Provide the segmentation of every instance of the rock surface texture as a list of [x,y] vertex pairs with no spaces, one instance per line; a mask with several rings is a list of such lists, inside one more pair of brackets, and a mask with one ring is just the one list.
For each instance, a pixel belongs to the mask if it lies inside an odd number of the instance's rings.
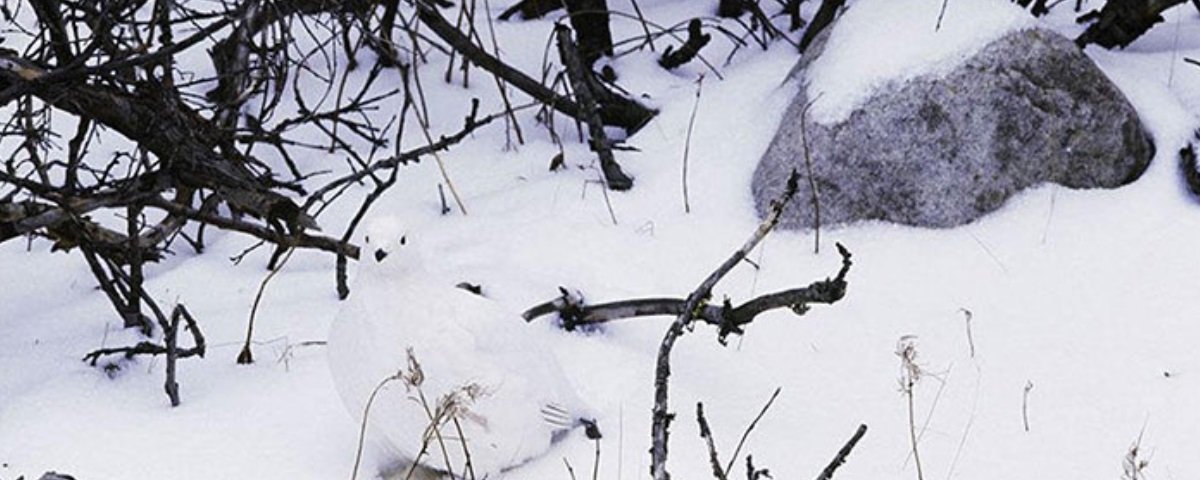
[[[751,185],[759,214],[763,216],[783,188],[792,168],[802,175],[801,188],[781,223],[786,228],[809,228],[815,223],[805,163],[804,131],[819,196],[821,225],[842,224],[862,220],[880,220],[926,227],[950,227],[968,223],[1000,207],[1010,196],[1026,188],[1050,181],[1073,188],[1111,188],[1127,184],[1142,174],[1153,155],[1153,144],[1127,99],[1072,42],[1053,32],[1035,28],[1011,32],[991,43],[946,74],[921,76],[883,86],[841,122],[829,125],[801,121],[810,98],[820,94],[802,85],[790,104],[779,129],[760,162]],[[791,79],[803,81],[806,68],[824,48],[820,39],[790,75]]]

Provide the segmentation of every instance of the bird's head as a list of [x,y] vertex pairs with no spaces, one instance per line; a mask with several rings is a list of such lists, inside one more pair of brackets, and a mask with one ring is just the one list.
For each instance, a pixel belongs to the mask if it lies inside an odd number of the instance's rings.
[[371,270],[395,272],[419,269],[422,263],[423,257],[421,251],[411,241],[411,237],[398,219],[394,217],[385,217],[371,222],[367,227],[366,240],[368,248],[364,251],[363,264],[372,265]]

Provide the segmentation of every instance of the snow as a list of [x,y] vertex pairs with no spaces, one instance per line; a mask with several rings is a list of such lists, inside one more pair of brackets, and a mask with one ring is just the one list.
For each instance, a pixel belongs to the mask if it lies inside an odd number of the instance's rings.
[[875,90],[889,82],[897,82],[923,75],[948,73],[988,44],[1011,31],[1035,25],[1035,18],[1012,2],[1001,0],[953,0],[945,2],[945,11],[942,15],[943,2],[928,0],[862,0],[852,3],[830,32],[823,55],[812,62],[805,79],[811,101],[810,114],[813,121],[824,124],[838,124],[865,102]]
[[[1181,60],[1200,57],[1200,18],[1189,4],[1166,13],[1167,23],[1124,51],[1086,50],[1134,104],[1157,143],[1157,156],[1141,180],[1119,190],[1081,191],[1046,185],[1021,194],[996,213],[960,229],[928,230],[875,223],[823,230],[820,254],[812,254],[812,233],[776,231],[750,256],[762,269],[738,266],[715,292],[737,301],[831,276],[840,264],[832,242],[842,242],[855,254],[847,298],[834,306],[816,306],[802,318],[783,311],[763,315],[727,348],[717,344],[714,331],[702,325],[681,339],[673,355],[671,472],[678,478],[710,477],[706,451],[693,418],[696,401],[702,401],[724,460],[776,386],[783,390],[743,448],[778,478],[815,476],[861,422],[871,428],[836,478],[915,479],[896,343],[902,335],[917,335],[918,361],[928,374],[916,385],[914,400],[922,466],[927,478],[1118,478],[1129,446],[1139,438],[1151,478],[1200,477],[1200,375],[1195,323],[1198,207],[1178,178],[1175,155],[1199,122],[1200,70]],[[207,357],[179,361],[182,406],[171,408],[162,392],[163,360],[138,358],[109,373],[78,360],[96,347],[135,344],[139,336],[122,329],[78,254],[51,253],[43,240],[0,245],[0,478],[35,478],[48,469],[96,480],[138,478],[349,478],[359,427],[337,396],[320,344],[341,307],[334,292],[332,257],[318,252],[299,251],[267,288],[256,322],[255,365],[234,365],[270,251],[254,250],[237,266],[228,260],[255,243],[251,238],[209,230],[205,254],[178,244],[175,255],[148,270],[150,292],[166,303],[181,301],[196,316],[210,343]],[[618,153],[617,160],[637,180],[631,192],[604,195],[597,185],[598,168],[567,122],[560,122],[568,169],[549,173],[548,162],[558,151],[528,110],[519,114],[528,143],[508,151],[500,121],[442,156],[470,214],[440,216],[439,173],[431,158],[402,169],[396,187],[379,200],[372,216],[393,215],[413,224],[440,253],[439,273],[483,285],[486,294],[514,312],[555,297],[559,284],[577,288],[593,303],[634,297],[685,296],[756,227],[749,178],[783,111],[789,90],[778,86],[797,58],[787,44],[778,43],[766,51],[744,48],[721,70],[725,80],[705,76],[690,148],[688,181],[692,214],[684,214],[680,178],[687,126],[702,64],[663,73],[647,51],[614,60],[623,84],[662,109],[654,122],[628,140],[642,151]],[[644,478],[647,473],[654,355],[670,318],[646,318],[616,323],[593,333],[555,333],[554,353],[597,414],[603,431],[598,479]],[[578,475],[589,476],[596,447],[577,432],[539,459],[505,478],[563,479],[568,460]],[[1001,4],[950,0],[941,31],[997,36],[1018,13]],[[537,71],[551,21],[496,24],[503,50],[525,71]],[[444,58],[422,69],[436,129],[456,129],[467,109],[461,86],[441,84]],[[885,52],[867,51],[857,58],[874,65],[907,51],[911,62],[893,75],[941,69],[959,53],[915,58],[908,42],[895,42]],[[664,24],[707,12],[703,2],[639,1],[644,13]],[[883,25],[933,24],[940,1],[902,1],[914,8]],[[483,99],[482,113],[499,105],[494,84],[475,71],[469,93]],[[1069,34],[1078,31],[1066,1],[1040,23]],[[345,200],[320,219],[336,232],[358,206]],[[893,10],[882,0],[852,2],[846,22],[875,9]],[[863,66],[848,66],[827,84],[860,84]],[[704,54],[718,66],[731,47],[717,35]],[[934,49],[938,35],[916,31],[910,43]],[[617,22],[617,39],[639,34],[637,23]],[[372,454],[365,459],[365,471],[381,468],[384,459]],[[331,160],[314,154],[310,166],[330,168]],[[967,15],[985,9],[998,18]]]

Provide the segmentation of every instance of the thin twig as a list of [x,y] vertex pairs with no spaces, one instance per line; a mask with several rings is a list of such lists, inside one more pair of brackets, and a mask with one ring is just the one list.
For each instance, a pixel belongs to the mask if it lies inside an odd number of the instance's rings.
[[787,182],[787,187],[779,199],[775,201],[771,212],[746,242],[719,267],[706,278],[689,296],[684,305],[684,312],[678,316],[669,328],[660,345],[656,361],[655,378],[655,394],[652,418],[651,474],[654,480],[669,480],[670,476],[666,469],[669,431],[669,424],[673,419],[673,415],[668,410],[668,380],[671,372],[670,354],[676,341],[691,323],[696,309],[702,307],[710,296],[712,288],[735,266],[739,264],[747,255],[779,222],[783,210],[795,194],[797,183],[797,174],[793,171]]
[[700,431],[700,437],[705,440],[709,455],[709,459],[713,475],[718,480],[727,480],[726,472],[728,467],[724,470],[722,469],[717,451],[714,442],[710,427],[704,415],[702,402],[697,402],[696,409],[696,416]]
[[688,191],[688,170],[691,139],[700,100],[704,76],[702,73],[696,80],[696,88],[695,101],[690,116],[685,141],[685,147],[683,155],[682,176],[682,189],[685,211],[685,213],[690,213],[690,205]]
[[568,459],[564,457],[563,460],[565,466],[568,472],[569,476],[571,480],[577,480],[574,470],[571,465]]
[[943,0],[941,4],[940,10],[937,19],[935,27],[935,32],[940,30],[947,8],[948,4],[948,0]]
[[459,439],[461,439],[460,443],[465,460],[464,470],[467,474],[466,480],[476,480],[476,476],[472,459],[466,440],[466,436],[463,431],[459,420],[457,417],[452,415],[451,420]]
[[813,206],[814,222],[814,254],[819,254],[820,243],[821,211],[819,190],[813,172],[812,160],[809,145],[809,141],[806,127],[808,110],[819,97],[814,99],[806,104],[801,113],[801,136],[807,177],[811,195],[811,201]]
[[631,3],[639,22],[642,27],[646,40],[651,52],[655,52],[656,50],[651,33],[638,3],[637,0],[630,0]]
[[264,278],[260,284],[253,303],[249,316],[247,327],[246,337],[242,348],[236,360],[237,364],[249,364],[254,362],[250,346],[251,345],[256,315],[267,285],[283,268],[296,250],[297,249],[289,247],[286,253],[275,269],[271,270]]
[[916,336],[906,335],[901,337],[897,344],[896,355],[901,359],[901,391],[906,400],[911,449],[916,467],[918,480],[924,480],[922,465],[919,454],[914,407],[914,390],[917,383],[922,377],[924,372],[917,362]]
[[354,465],[352,471],[351,480],[356,480],[362,457],[369,415],[372,406],[378,394],[388,383],[402,379],[402,372],[387,377],[380,381],[372,391],[365,405],[362,418],[360,421],[360,429],[357,444]]
[[841,465],[845,463],[846,459],[856,445],[865,434],[868,428],[866,424],[861,424],[851,438],[839,451],[828,465],[817,478],[817,480],[831,480],[835,472]]
[[591,480],[598,480],[599,468],[600,468],[601,448],[601,437],[597,437],[593,439],[595,448],[594,451],[595,453],[593,461],[593,469],[592,476]]
[[1022,416],[1024,431],[1029,433],[1030,429],[1028,415],[1028,403],[1029,395],[1034,386],[1033,382],[1028,380],[1023,389],[1022,410]]
[[966,335],[968,340],[970,357],[975,358],[976,349],[975,348],[975,344],[973,340],[972,325],[973,313],[969,310],[965,308],[960,308],[960,311],[965,315],[965,323]]
[[747,427],[743,433],[725,469],[725,473],[731,471],[734,463],[750,434],[757,424],[765,415],[781,392],[782,387],[777,387],[768,400],[757,415]]

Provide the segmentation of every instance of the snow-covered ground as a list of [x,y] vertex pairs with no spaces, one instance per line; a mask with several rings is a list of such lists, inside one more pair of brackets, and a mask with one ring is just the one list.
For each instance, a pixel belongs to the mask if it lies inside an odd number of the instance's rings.
[[[694,417],[695,402],[703,401],[722,456],[731,454],[739,436],[777,387],[783,390],[743,448],[777,478],[814,477],[861,422],[871,427],[837,478],[916,479],[896,347],[901,336],[915,335],[924,378],[914,387],[920,455],[925,478],[1119,478],[1128,449],[1139,438],[1150,478],[1200,478],[1200,327],[1195,326],[1200,206],[1186,191],[1177,172],[1176,153],[1192,135],[1200,108],[1200,68],[1183,63],[1185,57],[1200,58],[1200,14],[1187,3],[1165,13],[1166,22],[1123,51],[1086,50],[1132,101],[1155,140],[1158,154],[1141,180],[1115,191],[1078,191],[1047,185],[1019,195],[998,212],[970,225],[943,231],[868,223],[823,231],[821,254],[813,254],[810,233],[775,232],[751,256],[762,269],[740,266],[717,288],[736,302],[832,275],[840,264],[832,242],[842,242],[855,254],[847,298],[834,306],[816,306],[805,317],[777,311],[763,316],[724,348],[705,325],[682,338],[673,357],[671,471],[678,479],[712,475]],[[209,249],[201,256],[184,247],[148,272],[150,291],[163,302],[183,302],[198,319],[210,344],[207,357],[178,363],[183,405],[172,409],[162,393],[163,360],[140,358],[107,372],[79,361],[91,349],[136,343],[140,338],[121,325],[78,254],[49,253],[47,241],[7,242],[0,250],[0,480],[55,470],[86,479],[349,478],[359,427],[343,407],[329,378],[324,347],[303,343],[324,340],[337,311],[332,256],[299,251],[268,287],[256,321],[256,364],[234,364],[268,255],[262,248],[235,266],[229,259],[255,242],[246,236],[209,231]],[[637,182],[631,192],[603,194],[591,154],[578,141],[567,144],[565,171],[547,171],[557,149],[529,111],[520,115],[528,143],[511,152],[499,121],[442,156],[470,214],[439,215],[438,171],[432,159],[402,169],[398,183],[372,211],[408,221],[412,235],[438,247],[443,272],[483,286],[486,294],[517,312],[555,296],[560,284],[578,288],[592,301],[687,294],[756,227],[749,179],[794,87],[779,84],[797,59],[792,47],[779,41],[767,52],[748,47],[723,66],[730,45],[718,36],[704,53],[721,70],[723,81],[709,72],[703,82],[688,166],[691,213],[684,213],[680,179],[687,127],[703,65],[693,63],[671,73],[658,68],[650,51],[615,59],[622,86],[647,97],[662,113],[628,142],[642,150],[616,156]],[[600,414],[599,479],[643,478],[647,475],[654,356],[670,318],[627,320],[587,334],[560,334],[554,349],[580,392]],[[444,57],[423,68],[436,128],[455,129],[467,111],[466,93],[497,106],[494,84],[475,74],[470,93],[440,82]],[[508,478],[569,479],[565,459],[579,476],[590,476],[596,447],[578,432],[543,458],[509,474]],[[527,71],[537,72],[551,21],[497,23],[504,56]],[[666,25],[708,12],[714,2],[639,1],[646,16]],[[967,33],[971,3],[992,0],[950,0],[944,29]],[[1066,1],[1041,23],[1073,36],[1080,31]],[[344,201],[320,218],[338,232],[357,206]],[[640,25],[617,19],[616,37],[636,36]],[[331,160],[316,155],[306,160],[315,169]],[[633,11],[627,2],[609,2],[613,9]]]

